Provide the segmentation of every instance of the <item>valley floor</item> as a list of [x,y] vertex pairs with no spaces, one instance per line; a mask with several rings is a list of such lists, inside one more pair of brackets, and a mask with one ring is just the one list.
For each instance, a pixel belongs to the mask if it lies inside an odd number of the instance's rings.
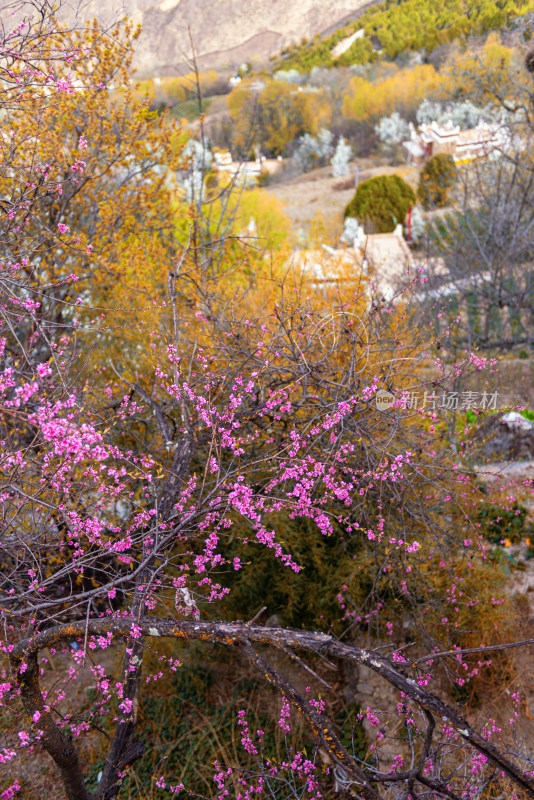
[[323,167],[293,178],[268,185],[264,190],[284,202],[284,211],[290,220],[295,234],[309,235],[314,224],[324,220],[326,230],[336,238],[341,232],[344,209],[354,195],[355,189],[354,178],[357,165],[360,180],[384,174],[397,174],[409,183],[415,191],[417,187],[419,171],[415,166],[373,166],[370,161],[358,163],[351,163],[351,175],[344,177],[333,177],[331,166]]

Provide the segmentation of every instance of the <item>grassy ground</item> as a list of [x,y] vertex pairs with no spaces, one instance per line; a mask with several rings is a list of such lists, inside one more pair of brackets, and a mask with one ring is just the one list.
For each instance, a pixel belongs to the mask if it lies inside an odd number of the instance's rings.
[[[286,743],[291,747],[302,741],[302,723],[293,716],[292,731],[286,739],[278,724],[281,702],[276,692],[263,682],[240,660],[218,650],[193,645],[189,648],[163,642],[160,652],[183,659],[184,663],[175,673],[161,666],[156,651],[148,652],[145,675],[163,670],[163,678],[143,688],[139,710],[138,735],[145,747],[144,756],[131,769],[119,796],[125,800],[166,800],[170,792],[157,787],[156,781],[163,773],[171,784],[182,782],[200,796],[210,797],[216,794],[213,763],[216,759],[225,767],[246,766],[247,757],[241,743],[241,730],[238,724],[238,711],[244,708],[251,731],[264,730],[264,751],[266,756],[278,763],[287,757]],[[6,765],[0,765],[0,795],[16,778],[20,783],[22,800],[56,800],[63,796],[57,769],[44,749],[38,746]],[[354,700],[347,702],[340,691],[343,681],[341,671],[320,664],[315,667],[333,686],[333,692],[325,695],[329,718],[335,720],[342,736],[350,747],[358,707]],[[84,774],[91,790],[95,790],[98,774],[102,769],[107,749],[105,738],[89,732],[77,742]],[[69,684],[60,710],[85,715],[94,699],[93,676],[86,669],[80,679]],[[287,675],[301,693],[310,685],[315,696],[325,690],[314,678],[296,667],[283,655],[274,652],[271,659],[273,665]],[[24,729],[24,722],[4,707],[0,711],[0,747],[17,747],[17,730]],[[50,686],[63,678],[72,661],[69,654],[55,656],[53,664],[45,665],[43,686]],[[103,652],[95,651],[95,659],[115,681],[121,661],[120,648],[113,646]],[[97,723],[108,736],[114,732],[112,720],[102,716]],[[367,742],[360,725],[354,731],[363,758]],[[313,750],[311,737],[304,736],[304,745]]]

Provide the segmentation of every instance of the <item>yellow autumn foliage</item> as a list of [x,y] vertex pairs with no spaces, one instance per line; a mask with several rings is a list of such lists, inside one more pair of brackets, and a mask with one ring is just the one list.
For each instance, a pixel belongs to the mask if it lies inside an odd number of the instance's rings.
[[87,354],[87,368],[116,356],[140,369],[146,360],[136,325],[148,313],[155,331],[163,329],[160,306],[166,291],[167,275],[179,255],[174,236],[174,215],[170,199],[174,190],[173,175],[183,164],[184,133],[179,126],[150,113],[151,97],[143,95],[131,81],[131,61],[139,30],[127,25],[106,35],[93,23],[82,29],[55,33],[58,49],[90,53],[90,57],[71,61],[69,74],[64,76],[66,89],[52,96],[36,91],[22,104],[8,113],[13,145],[9,169],[0,174],[0,196],[11,197],[20,175],[31,174],[36,165],[44,165],[57,182],[57,191],[38,198],[26,223],[25,234],[13,243],[13,258],[26,261],[28,289],[40,297],[43,310],[50,321],[52,339],[74,328],[80,346]]
[[215,70],[208,70],[197,73],[192,70],[183,76],[167,77],[162,78],[157,82],[153,79],[144,80],[139,83],[138,92],[145,94],[154,95],[168,102],[175,101],[179,103],[196,98],[199,88],[203,98],[209,96],[213,88],[221,80]]
[[322,92],[305,91],[279,80],[269,80],[260,88],[249,82],[234,89],[228,97],[228,106],[234,127],[234,145],[246,156],[253,150],[255,144],[276,156],[283,153],[288,144],[304,133],[316,133],[322,126],[329,125],[331,110]]
[[421,64],[410,69],[400,70],[377,81],[371,81],[357,75],[351,79],[349,92],[345,98],[343,105],[343,116],[360,121],[371,120],[390,115],[393,111],[406,111],[418,105],[425,97],[441,93],[443,80],[440,75],[431,64]]
[[492,104],[498,96],[503,98],[514,93],[514,83],[522,61],[520,53],[514,48],[501,44],[499,33],[489,34],[483,47],[476,51],[466,50],[458,50],[452,54],[443,72],[443,88],[452,96],[470,99],[479,105]]

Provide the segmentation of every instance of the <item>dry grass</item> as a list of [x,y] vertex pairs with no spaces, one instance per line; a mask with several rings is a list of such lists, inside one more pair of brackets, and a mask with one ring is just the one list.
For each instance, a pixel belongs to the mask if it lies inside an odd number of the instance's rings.
[[[338,236],[341,231],[344,209],[355,193],[355,187],[352,182],[348,188],[339,189],[335,187],[348,184],[348,179],[332,176],[331,166],[327,166],[279,183],[269,185],[265,191],[279,198],[285,205],[284,210],[290,220],[296,234],[300,228],[307,235],[314,220],[321,215],[326,221],[335,220],[338,226]],[[382,166],[373,166],[365,161],[359,164],[360,176],[367,178],[385,174],[397,174],[409,183],[413,188],[417,188],[418,176],[418,168],[405,166],[400,167]],[[354,162],[351,166],[353,176],[356,165]]]

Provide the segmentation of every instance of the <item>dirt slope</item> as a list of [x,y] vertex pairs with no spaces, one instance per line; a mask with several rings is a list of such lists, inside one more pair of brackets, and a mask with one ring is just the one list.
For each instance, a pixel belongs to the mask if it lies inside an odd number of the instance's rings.
[[[369,0],[158,0],[90,0],[80,3],[75,0],[63,0],[62,13],[71,19],[77,12],[82,19],[96,18],[105,23],[127,16],[142,24],[143,30],[137,49],[136,63],[140,73],[147,75],[167,75],[183,70],[183,58],[190,55],[189,28],[201,67],[232,67],[253,59],[264,61],[287,45],[322,32],[352,15]],[[0,9],[7,9],[8,0],[0,0]]]

